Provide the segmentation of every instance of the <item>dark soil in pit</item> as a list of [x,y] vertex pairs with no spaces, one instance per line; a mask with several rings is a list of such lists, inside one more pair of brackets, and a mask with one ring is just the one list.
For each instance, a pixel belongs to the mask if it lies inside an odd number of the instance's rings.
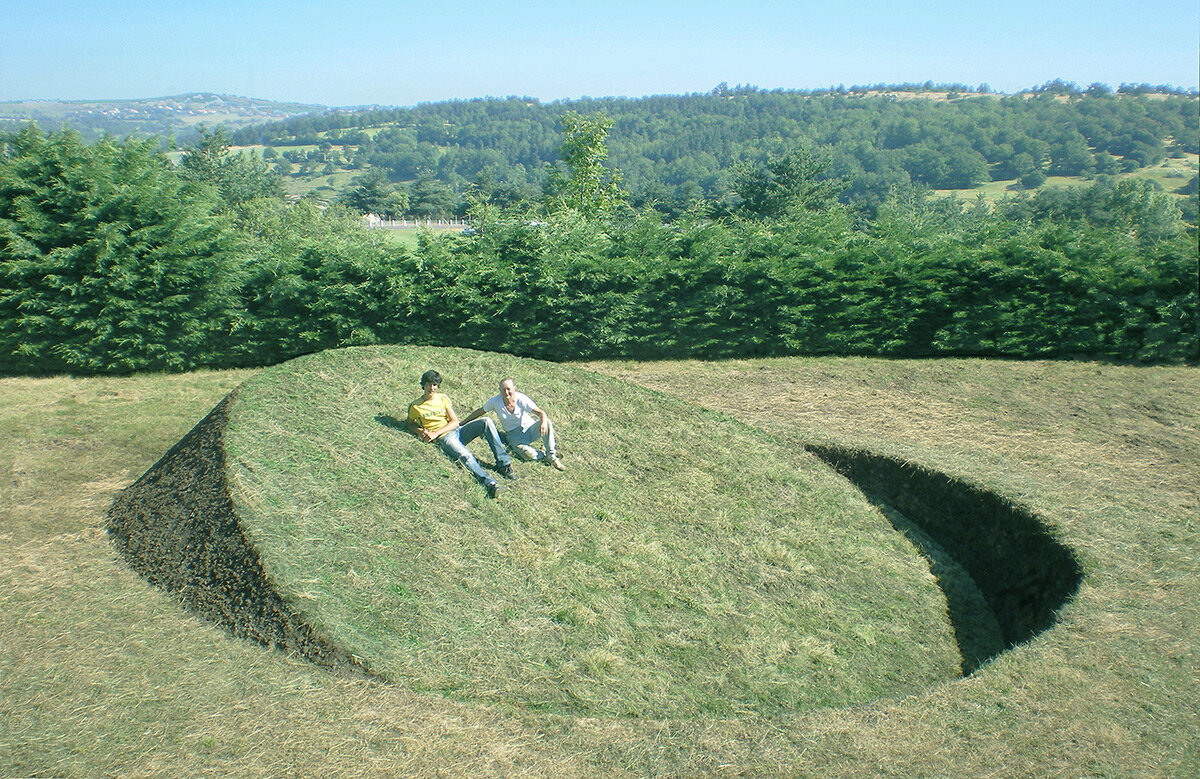
[[177,596],[188,608],[242,636],[295,653],[319,665],[338,670],[366,671],[360,662],[314,632],[278,594],[263,572],[257,553],[244,536],[227,489],[223,437],[229,407],[236,394],[236,389],[136,482],[118,496],[108,514],[108,532],[129,565],[156,586]]

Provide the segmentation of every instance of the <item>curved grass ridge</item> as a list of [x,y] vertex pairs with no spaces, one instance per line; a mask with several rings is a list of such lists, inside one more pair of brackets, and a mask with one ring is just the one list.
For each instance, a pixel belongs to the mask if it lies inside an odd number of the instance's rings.
[[177,595],[197,613],[229,628],[234,634],[292,651],[324,667],[362,669],[359,663],[333,643],[313,632],[302,616],[281,599],[264,574],[257,551],[246,541],[229,497],[225,475],[223,435],[229,407],[237,393],[235,389],[136,482],[118,496],[109,511],[108,529],[126,561],[156,586]]
[[[921,556],[860,494],[818,460],[730,419],[614,379],[547,363],[456,349],[369,347],[324,352],[265,371],[244,384],[229,410],[223,441],[228,493],[242,534],[257,553],[268,586],[308,627],[376,674],[418,690],[567,714],[650,717],[735,716],[858,703],[914,692],[960,674],[959,661],[944,599]],[[566,473],[519,463],[520,479],[495,503],[444,455],[397,430],[421,372],[433,366],[447,377],[443,387],[464,414],[492,394],[499,379],[509,375],[553,415],[570,468]]]

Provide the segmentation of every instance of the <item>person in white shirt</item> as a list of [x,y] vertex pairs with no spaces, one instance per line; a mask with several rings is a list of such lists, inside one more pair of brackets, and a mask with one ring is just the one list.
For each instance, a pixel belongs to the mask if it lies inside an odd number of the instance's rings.
[[[500,423],[501,436],[518,457],[527,461],[539,461],[562,472],[565,468],[558,454],[553,424],[546,413],[541,409],[526,395],[516,390],[514,380],[506,377],[499,385],[500,393],[487,401],[464,419],[464,425],[490,412],[495,414]],[[544,451],[534,448],[532,444],[541,439],[544,443]]]

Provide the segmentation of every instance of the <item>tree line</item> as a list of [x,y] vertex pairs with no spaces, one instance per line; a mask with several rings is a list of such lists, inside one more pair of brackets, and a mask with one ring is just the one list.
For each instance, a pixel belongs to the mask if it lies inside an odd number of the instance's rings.
[[567,115],[560,124],[556,167],[539,202],[508,206],[473,193],[470,236],[424,234],[412,250],[391,244],[344,205],[290,204],[279,195],[279,181],[259,158],[231,153],[226,138],[213,134],[173,166],[153,141],[105,139],[89,144],[70,131],[45,133],[34,126],[0,136],[0,372],[9,374],[104,373],[263,365],[325,348],[382,342],[457,345],[554,360],[608,357],[655,358],[806,354],[917,356],[1074,357],[1165,362],[1197,360],[1197,242],[1173,198],[1144,181],[1100,182],[1080,189],[1016,194],[994,205],[927,196],[918,190],[898,189],[867,216],[840,200],[850,178],[834,174],[836,160],[825,147],[801,143],[735,168],[723,208],[694,207],[671,219],[629,198],[606,144],[616,119],[598,113]]
[[[900,187],[967,190],[990,181],[1015,181],[1020,188],[1035,189],[1050,176],[1102,177],[1153,165],[1168,157],[1200,152],[1200,98],[1193,92],[1124,85],[1116,92],[1098,83],[1084,90],[1057,80],[1019,95],[1003,96],[951,84],[933,98],[920,96],[936,85],[891,90],[884,95],[869,87],[807,92],[720,86],[708,94],[575,100],[542,104],[530,98],[482,99],[425,104],[411,108],[337,111],[239,130],[231,136],[237,144],[269,144],[287,156],[289,145],[338,145],[344,164],[426,192],[440,199],[439,206],[465,211],[471,189],[481,189],[504,205],[539,201],[557,157],[559,120],[567,113],[603,113],[613,120],[609,141],[612,163],[621,173],[630,199],[675,217],[699,199],[725,204],[734,198],[729,173],[738,163],[759,163],[801,142],[828,148],[833,156],[829,173],[852,181],[840,196],[844,202],[869,213]],[[412,193],[411,203],[424,203],[424,193]]]

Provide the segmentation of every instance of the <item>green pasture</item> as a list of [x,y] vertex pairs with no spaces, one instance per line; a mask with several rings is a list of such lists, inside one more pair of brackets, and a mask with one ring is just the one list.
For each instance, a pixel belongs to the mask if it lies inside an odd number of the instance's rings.
[[[1155,182],[1168,192],[1172,192],[1185,184],[1200,171],[1200,155],[1192,154],[1186,154],[1177,158],[1169,158],[1154,166],[1116,175],[1116,180],[1127,179],[1147,179]],[[943,196],[954,196],[964,200],[980,197],[991,202],[1013,194],[1017,184],[1017,179],[990,181],[968,190],[936,190],[937,194]],[[1049,176],[1039,189],[1085,186],[1092,180],[1079,176]]]

